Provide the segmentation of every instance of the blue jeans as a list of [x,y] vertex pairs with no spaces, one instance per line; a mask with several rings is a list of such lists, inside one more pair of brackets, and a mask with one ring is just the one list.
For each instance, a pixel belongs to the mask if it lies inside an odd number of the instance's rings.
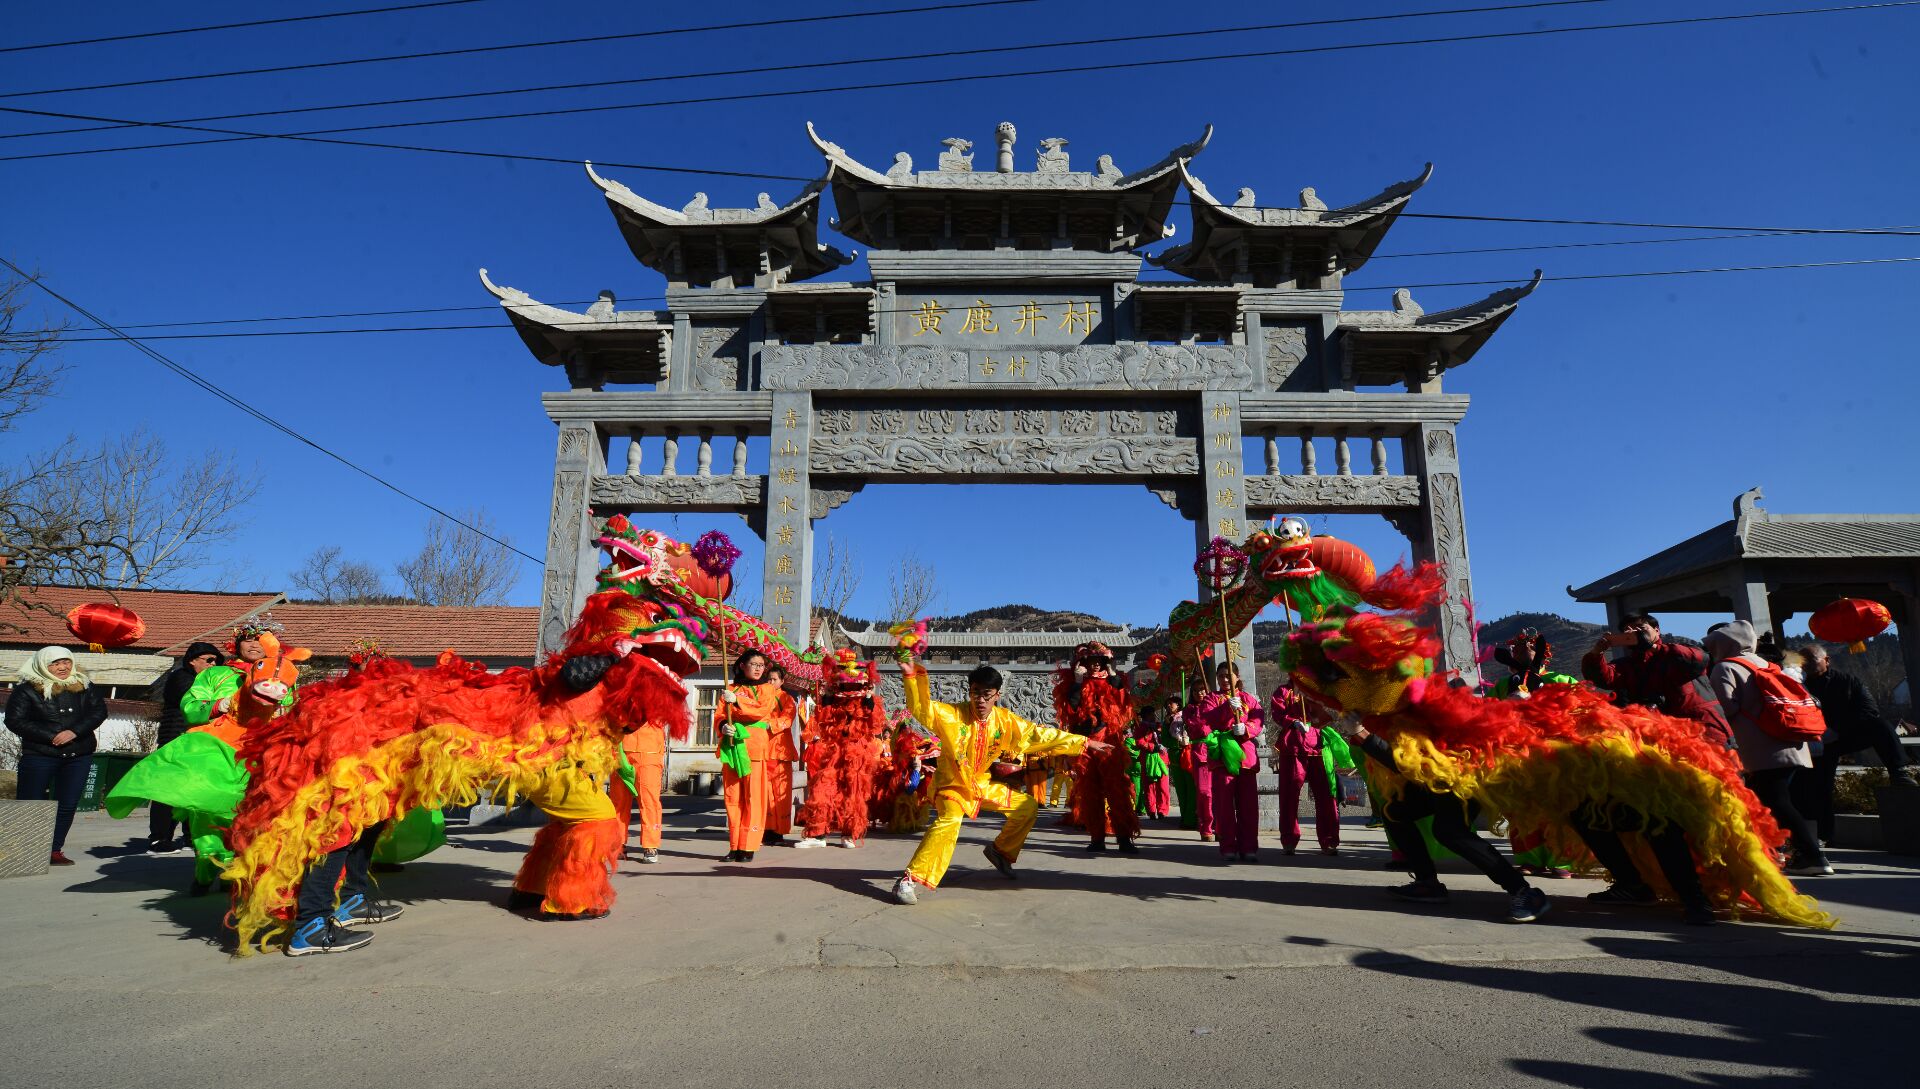
[[22,800],[44,800],[51,794],[58,804],[52,846],[54,852],[61,851],[77,810],[93,762],[91,756],[63,757],[24,753],[19,757],[17,797]]

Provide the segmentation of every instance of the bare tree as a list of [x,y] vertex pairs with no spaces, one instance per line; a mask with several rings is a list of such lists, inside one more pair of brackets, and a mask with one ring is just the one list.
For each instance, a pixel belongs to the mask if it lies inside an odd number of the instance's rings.
[[861,574],[852,545],[829,532],[814,557],[812,595],[813,615],[816,625],[822,618],[830,616],[837,621],[843,619],[860,583]]
[[381,572],[369,563],[342,559],[342,548],[330,545],[316,549],[301,566],[289,574],[289,583],[304,596],[324,604],[361,604],[384,603],[394,599],[387,591]]
[[923,562],[915,551],[909,550],[903,554],[897,567],[889,573],[889,619],[893,621],[911,620],[920,617],[940,594],[936,573],[931,566]]
[[398,564],[396,570],[408,597],[425,604],[448,606],[502,605],[516,580],[518,557],[509,547],[482,536],[502,537],[483,511],[455,512],[466,525],[459,525],[437,516],[426,525],[425,541],[415,559]]
[[26,329],[18,328],[23,314],[27,314],[26,297],[30,287],[26,281],[10,276],[0,277],[0,434],[12,430],[18,418],[35,409],[52,392],[62,368],[53,355],[64,326],[41,323]]
[[59,552],[57,561],[44,563],[35,576],[39,582],[112,588],[143,588],[174,584],[215,564],[210,547],[229,540],[238,532],[244,510],[258,492],[259,483],[229,456],[216,452],[179,464],[171,455],[164,440],[142,428],[105,441],[96,452],[76,455],[70,445],[50,456],[60,462],[55,471],[41,471],[17,484],[19,498],[63,538],[48,550]]

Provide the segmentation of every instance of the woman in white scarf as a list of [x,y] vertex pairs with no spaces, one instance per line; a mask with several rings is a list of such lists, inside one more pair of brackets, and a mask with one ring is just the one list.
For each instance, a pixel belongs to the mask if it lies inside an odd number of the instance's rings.
[[58,802],[50,865],[71,865],[62,848],[84,789],[96,744],[95,732],[108,716],[103,697],[65,648],[50,645],[36,652],[23,666],[5,707],[5,726],[22,739],[17,796],[23,800],[42,800],[50,795]]

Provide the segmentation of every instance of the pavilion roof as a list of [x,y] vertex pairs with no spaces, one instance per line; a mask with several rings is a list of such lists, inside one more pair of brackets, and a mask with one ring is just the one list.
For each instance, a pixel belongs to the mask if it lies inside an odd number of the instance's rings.
[[1198,280],[1230,281],[1241,275],[1252,275],[1257,279],[1274,279],[1273,269],[1252,267],[1242,274],[1241,265],[1271,265],[1280,245],[1292,245],[1302,258],[1295,268],[1306,268],[1305,258],[1312,253],[1350,273],[1364,265],[1412,195],[1430,179],[1434,166],[1429,162],[1419,176],[1392,185],[1375,195],[1340,208],[1327,208],[1310,189],[1303,189],[1300,208],[1259,207],[1253,189],[1241,188],[1233,204],[1220,202],[1182,160],[1179,174],[1192,197],[1193,239],[1149,259],[1155,265]]
[[1392,310],[1341,312],[1338,328],[1349,344],[1358,382],[1394,381],[1403,375],[1408,364],[1429,367],[1434,374],[1466,363],[1544,279],[1537,268],[1528,283],[1497,291],[1475,302],[1437,312],[1426,312],[1404,288],[1394,293]]
[[1775,514],[1758,508],[1759,490],[1753,489],[1736,500],[1736,517],[1568,593],[1577,601],[1597,602],[1744,561],[1897,560],[1920,559],[1920,514]]
[[[807,279],[849,264],[854,259],[818,239],[819,200],[827,185],[825,177],[811,182],[786,204],[776,204],[767,193],[760,193],[755,208],[709,208],[705,192],[699,192],[678,211],[645,199],[617,180],[602,177],[588,161],[585,166],[589,179],[601,190],[629,247],[641,263],[677,281],[704,285],[730,274],[746,273],[744,286],[756,283],[763,247],[768,251],[770,271],[763,277],[774,281]],[[728,254],[724,265],[716,260],[714,238],[719,238]]]
[[[927,234],[892,218],[918,215],[951,224],[956,211],[963,216],[989,209],[997,224],[1005,206],[1052,227],[1056,217],[1065,222],[1077,247],[1119,252],[1160,241],[1172,233],[1166,221],[1172,207],[1181,165],[1205,148],[1214,130],[1209,124],[1199,138],[1172,150],[1158,162],[1142,170],[1124,173],[1104,154],[1093,172],[1066,169],[1063,139],[1049,138],[1036,170],[1002,172],[992,169],[915,170],[909,153],[896,153],[894,166],[884,172],[867,167],[807,123],[808,136],[826,160],[839,218],[831,225],[842,234],[871,246],[888,247],[896,239]],[[971,143],[956,138],[948,144],[971,155]],[[997,153],[987,144],[977,153],[992,157]],[[1115,211],[1125,212],[1120,228],[1115,230]]]
[[634,383],[657,383],[665,379],[672,322],[653,311],[618,311],[612,291],[601,291],[599,300],[582,313],[539,302],[522,290],[494,283],[485,268],[478,270],[481,284],[500,301],[514,327],[536,359],[549,366],[567,366],[576,386],[599,384],[585,379],[590,373],[604,380]]

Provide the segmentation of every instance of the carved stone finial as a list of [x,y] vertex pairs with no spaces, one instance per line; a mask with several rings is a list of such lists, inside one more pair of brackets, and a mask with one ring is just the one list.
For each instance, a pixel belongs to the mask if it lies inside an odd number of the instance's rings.
[[1238,208],[1249,209],[1256,206],[1256,195],[1255,190],[1249,187],[1240,187],[1237,192],[1233,207]]
[[595,302],[585,311],[585,316],[589,319],[600,322],[610,321],[614,318],[616,303],[616,297],[614,292],[610,290],[601,290]]
[[1299,196],[1299,205],[1301,209],[1323,211],[1328,209],[1328,205],[1318,197],[1314,187],[1309,186],[1301,188]]
[[779,206],[772,200],[769,193],[765,192],[761,192],[757,194],[757,210],[764,212],[777,211]]
[[704,192],[696,192],[692,200],[683,207],[682,212],[687,215],[695,215],[707,212],[708,208],[708,195]]
[[1036,164],[1036,170],[1041,173],[1065,173],[1069,171],[1069,155],[1063,150],[1069,142],[1066,138],[1051,137],[1040,140]]
[[1013,151],[1018,132],[1011,122],[1003,121],[996,128],[997,157],[996,170],[1000,173],[1014,173]]
[[1410,323],[1415,321],[1424,314],[1424,308],[1414,300],[1409,289],[1403,288],[1395,290],[1392,296],[1392,304],[1395,314]]
[[1733,508],[1736,520],[1746,519],[1759,510],[1758,501],[1764,498],[1764,491],[1759,487],[1754,487],[1740,494],[1734,501]]
[[1116,180],[1123,176],[1121,171],[1115,164],[1111,154],[1101,154],[1096,161],[1096,174],[1103,180]]
[[972,155],[973,141],[957,137],[942,139],[941,143],[949,149],[939,155],[939,169],[943,172],[972,173]]
[[885,175],[891,180],[902,181],[910,179],[913,173],[913,165],[911,157],[907,152],[903,151],[895,153],[894,162]]

